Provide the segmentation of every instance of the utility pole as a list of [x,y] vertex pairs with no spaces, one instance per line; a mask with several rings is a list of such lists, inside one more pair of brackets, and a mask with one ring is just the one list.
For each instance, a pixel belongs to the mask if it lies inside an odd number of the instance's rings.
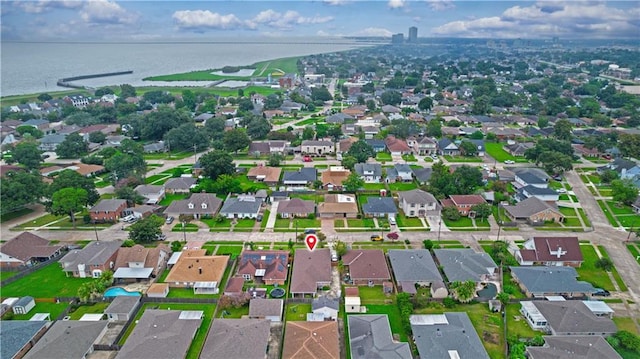
[[297,243],[298,240],[298,222],[296,218],[295,223],[295,237]]
[[182,221],[183,238],[184,242],[186,242],[186,221]]
[[197,145],[195,144],[193,145],[194,151],[194,165],[196,164],[197,160]]
[[99,241],[97,229],[96,225],[96,221],[94,219],[93,223],[94,231],[96,239],[96,241]]
[[[499,241],[499,238],[501,230],[501,219],[500,217],[497,221],[498,227],[498,231],[496,239],[496,241]],[[501,203],[498,203],[498,216],[501,217],[500,211],[501,205]]]
[[440,240],[441,226],[442,222],[442,218],[440,216],[438,224],[438,243]]
[[629,229],[629,232],[627,237],[626,242],[629,242],[630,241],[630,237],[633,232],[633,229],[636,223],[637,219],[635,220],[634,221]]

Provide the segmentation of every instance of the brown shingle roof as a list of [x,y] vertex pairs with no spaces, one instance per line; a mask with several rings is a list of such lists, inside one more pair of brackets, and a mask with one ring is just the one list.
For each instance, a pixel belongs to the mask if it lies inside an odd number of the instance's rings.
[[338,332],[338,326],[336,321],[315,322],[295,321],[288,321],[286,325],[282,356],[283,359],[320,359],[318,358],[336,359],[340,357],[340,352]]
[[372,249],[374,250],[350,250],[341,258],[344,265],[349,267],[349,273],[351,278],[357,280],[386,280],[390,279],[390,275],[389,270],[386,264],[386,260],[382,250]]
[[184,251],[177,263],[173,266],[169,274],[164,281],[170,284],[178,282],[210,282],[214,281],[220,283],[228,262],[230,256],[192,256],[188,255],[188,250],[186,256]]
[[410,149],[406,142],[404,140],[398,139],[394,136],[390,135],[385,139],[385,143],[390,152],[406,152],[410,151]]
[[32,233],[24,232],[0,246],[0,252],[23,261],[27,261],[33,258],[47,258],[53,255],[60,250],[63,246],[51,245],[49,241]]
[[[580,249],[578,237],[533,237],[533,239],[535,250],[521,252],[522,256],[525,261],[541,261],[545,262],[552,261],[575,262],[579,262],[583,261],[583,256]],[[551,254],[551,252],[558,252],[559,248],[565,253],[559,256],[556,254]]]
[[351,173],[349,170],[337,171],[328,170],[321,173],[321,180],[324,185],[332,184],[333,185],[342,185],[343,183],[348,177]]
[[251,179],[257,179],[255,178],[261,179],[265,182],[277,182],[279,181],[282,169],[281,168],[265,166],[260,166],[256,167],[252,167],[247,173],[247,177]]
[[306,249],[296,249],[290,289],[291,293],[315,293],[319,282],[323,282],[330,283],[332,278],[331,271],[331,258],[329,248],[317,249],[311,252]]
[[302,214],[315,213],[315,203],[312,201],[302,200],[298,198],[294,198],[287,201],[280,201],[277,209],[277,213],[282,214],[282,213],[293,214]]
[[478,204],[487,203],[486,202],[482,196],[478,195],[449,195],[450,199],[458,206],[463,205],[474,205]]

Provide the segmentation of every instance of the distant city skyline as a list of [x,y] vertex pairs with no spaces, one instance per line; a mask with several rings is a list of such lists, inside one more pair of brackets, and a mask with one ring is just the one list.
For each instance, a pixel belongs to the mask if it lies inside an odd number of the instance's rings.
[[640,33],[640,1],[605,1],[498,1],[406,0],[364,1],[352,0],[296,1],[135,1],[93,0],[89,1],[49,0],[1,1],[2,40],[31,41],[118,41],[198,39],[202,40],[227,37],[358,36],[379,36],[391,38],[393,34],[403,33],[409,39],[409,27],[417,27],[420,37],[454,37],[503,39],[526,38],[549,38],[558,37],[562,39],[601,38],[637,38]]

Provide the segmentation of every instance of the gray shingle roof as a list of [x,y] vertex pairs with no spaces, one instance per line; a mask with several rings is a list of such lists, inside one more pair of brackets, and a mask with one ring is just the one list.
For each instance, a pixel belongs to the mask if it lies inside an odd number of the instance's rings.
[[259,317],[278,316],[282,316],[283,304],[283,299],[269,299],[255,298],[250,300],[249,307],[249,317]]
[[312,304],[312,310],[315,310],[320,309],[326,307],[337,310],[339,310],[339,302],[337,298],[329,298],[325,296],[320,296],[317,298],[313,299]]
[[[482,344],[467,314],[463,312],[461,313],[445,313],[441,315],[430,315],[426,316],[418,315],[412,315],[410,319],[415,342],[421,358],[450,358],[450,351],[456,351],[460,358],[479,359],[489,359],[488,353]],[[441,319],[443,315],[447,321],[426,324],[427,321],[420,321],[421,317],[437,317]]]
[[350,315],[348,318],[349,342],[350,340],[351,355],[353,359],[378,358],[402,358],[411,359],[412,357],[408,343],[398,343],[393,341],[390,325],[387,315]]
[[401,201],[404,199],[408,203],[427,204],[437,202],[435,198],[431,193],[418,189],[414,189],[414,190],[399,192],[398,196]]
[[46,333],[34,346],[26,355],[24,359],[40,359],[83,358],[92,348],[92,346],[103,332],[108,323],[107,321],[99,321],[95,322],[89,321],[56,321],[49,329]]
[[444,272],[449,282],[460,281],[480,281],[481,277],[493,273],[488,270],[498,268],[495,263],[487,253],[478,253],[471,249],[435,249],[434,252],[439,262],[443,267]]
[[577,280],[578,275],[575,269],[571,267],[550,267],[543,266],[539,267],[510,267],[512,272],[520,283],[530,292],[535,294],[538,293],[589,293],[593,292],[595,288],[589,283]]
[[234,198],[228,198],[224,203],[220,211],[220,213],[224,215],[231,214],[256,213],[260,210],[261,202],[254,197],[252,202],[249,198],[232,197]]
[[367,203],[363,204],[362,207],[363,213],[368,214],[377,214],[382,213],[386,214],[389,213],[393,214],[397,213],[397,209],[395,203],[391,197],[367,197]]
[[302,181],[307,182],[314,182],[317,178],[317,170],[314,168],[302,168],[297,171],[285,171],[283,175],[283,182],[298,182]]
[[357,174],[361,176],[365,176],[365,172],[369,173],[373,173],[372,174],[368,174],[366,175],[381,176],[382,174],[382,168],[380,164],[376,163],[359,163],[355,164],[354,169]]
[[582,301],[574,300],[568,301],[533,301],[533,303],[546,320],[548,324],[554,332],[559,334],[564,333],[582,334],[597,333],[615,333],[617,330],[615,323],[608,317],[597,317]]
[[387,252],[391,264],[396,282],[442,281],[442,277],[429,251],[424,249],[408,250],[396,250],[392,249]]
[[263,319],[215,319],[209,330],[204,346],[200,355],[203,358],[227,358],[264,359],[267,349],[270,332],[270,321]]
[[[222,201],[213,194],[209,193],[193,193],[189,199],[173,201],[165,210],[164,213],[191,214],[215,214],[222,204]],[[189,208],[189,204],[193,204],[193,208]],[[203,208],[202,204],[206,204],[206,208]]]
[[297,249],[295,253],[295,260],[292,271],[290,290],[293,293],[316,293],[318,282],[331,282],[331,260],[330,251],[327,247],[323,249],[317,249],[311,252],[306,249]]
[[126,314],[130,313],[133,308],[140,302],[141,297],[137,296],[116,296],[110,304],[104,311],[105,314]]
[[555,195],[559,195],[557,194],[559,193],[552,189],[548,188],[542,188],[536,187],[532,185],[527,185],[527,186],[520,188],[518,192],[522,193],[526,191],[530,196],[540,196]]
[[13,358],[16,353],[24,346],[44,327],[51,323],[47,321],[8,320],[2,320],[0,323],[0,357],[5,358]]
[[548,209],[560,214],[561,214],[557,209],[545,202],[541,200],[536,197],[530,197],[520,202],[513,206],[503,206],[503,209],[513,216],[515,218],[527,218],[533,215]]
[[122,199],[103,199],[95,205],[89,210],[92,212],[100,212],[107,211],[111,212],[117,210],[122,204],[126,204],[126,200]]
[[119,249],[122,244],[120,241],[98,241],[90,243],[82,249],[78,250],[72,250],[63,257],[60,261],[65,271],[76,271],[78,264],[93,265],[104,265],[107,260]]
[[177,178],[172,178],[167,181],[164,185],[165,189],[172,189],[170,190],[180,189],[187,190],[193,185],[197,182],[197,179],[192,177],[179,177]]
[[591,335],[581,336],[572,335],[570,336],[544,336],[545,344],[543,347],[527,347],[527,353],[531,359],[600,359],[604,358],[613,359],[623,359],[608,343],[604,337]]

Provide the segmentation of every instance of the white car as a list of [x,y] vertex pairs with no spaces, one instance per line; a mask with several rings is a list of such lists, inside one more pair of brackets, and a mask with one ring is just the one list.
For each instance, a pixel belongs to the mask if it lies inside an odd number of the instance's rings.
[[558,189],[557,188],[556,192],[561,193],[565,193],[567,192],[566,189],[562,188]]
[[513,164],[516,163],[512,160],[505,160],[504,163],[507,164]]
[[388,221],[391,225],[396,225],[396,221],[395,217],[390,217],[389,216]]

